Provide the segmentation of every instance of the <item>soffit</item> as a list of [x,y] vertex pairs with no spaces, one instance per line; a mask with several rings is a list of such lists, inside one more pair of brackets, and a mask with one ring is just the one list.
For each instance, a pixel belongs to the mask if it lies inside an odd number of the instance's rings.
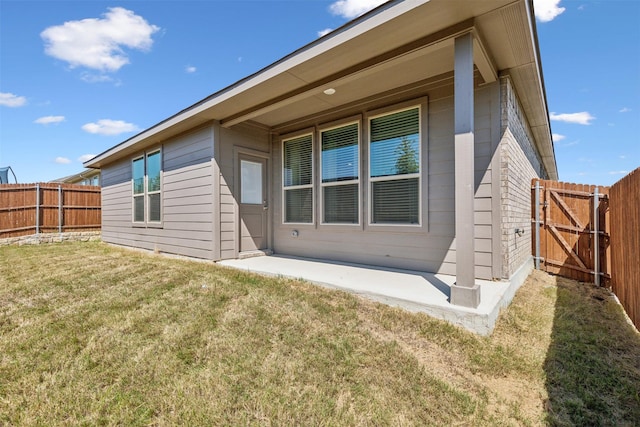
[[394,59],[378,67],[371,68],[335,81],[329,85],[337,91],[334,95],[328,96],[322,93],[322,87],[309,96],[298,99],[286,107],[266,111],[252,119],[271,127],[292,121],[298,118],[311,116],[329,109],[335,108],[407,85],[422,81],[427,77],[440,75],[453,70],[454,55],[453,42],[446,42],[430,48],[428,54],[418,51],[408,55]]

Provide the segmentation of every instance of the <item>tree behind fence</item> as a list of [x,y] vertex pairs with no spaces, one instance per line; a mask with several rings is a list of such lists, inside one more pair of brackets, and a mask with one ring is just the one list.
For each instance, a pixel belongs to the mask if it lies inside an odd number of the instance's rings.
[[0,184],[0,238],[14,237],[42,233],[101,230],[101,187],[69,184],[45,183],[37,184]]

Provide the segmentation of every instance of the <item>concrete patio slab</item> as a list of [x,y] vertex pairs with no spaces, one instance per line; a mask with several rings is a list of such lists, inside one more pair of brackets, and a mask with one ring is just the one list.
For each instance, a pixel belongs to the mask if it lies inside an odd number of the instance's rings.
[[525,280],[532,268],[532,262],[527,263],[510,281],[492,281],[476,280],[481,289],[481,304],[475,309],[453,305],[449,302],[451,285],[456,281],[454,276],[407,270],[393,269],[364,265],[278,255],[273,255],[220,261],[217,264],[260,274],[305,280],[317,284],[354,293],[382,303],[403,308],[415,312],[423,312],[431,316],[445,320],[479,334],[488,335],[492,332],[501,308],[509,304],[516,291]]

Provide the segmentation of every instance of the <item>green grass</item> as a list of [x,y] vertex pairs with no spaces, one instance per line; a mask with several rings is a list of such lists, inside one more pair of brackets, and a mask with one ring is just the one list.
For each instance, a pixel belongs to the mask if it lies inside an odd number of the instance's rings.
[[299,281],[260,277],[204,263],[172,259],[114,248],[101,243],[72,243],[0,248],[0,425],[507,425],[633,425],[640,417],[640,337],[624,320],[621,310],[599,289],[535,272],[500,318],[492,337],[480,337],[422,314],[414,314]]

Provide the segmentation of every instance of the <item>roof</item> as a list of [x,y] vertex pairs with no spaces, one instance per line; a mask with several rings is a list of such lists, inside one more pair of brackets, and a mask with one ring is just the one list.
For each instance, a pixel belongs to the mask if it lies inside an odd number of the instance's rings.
[[[454,2],[447,0],[396,0],[388,2],[230,86],[219,91],[100,154],[84,164],[88,168],[98,168],[207,122],[216,121],[226,128],[249,120],[269,128],[277,128],[331,109],[453,71],[455,37],[470,32],[474,33],[474,62],[484,82],[494,82],[500,72],[509,73],[518,95],[546,170],[552,179],[557,179],[557,169],[550,127],[532,0],[461,0]],[[329,97],[322,92],[329,87],[336,89],[336,93]]]
[[81,172],[76,174],[63,177],[52,180],[49,182],[56,183],[74,183],[83,179],[87,179],[87,178],[95,176],[99,174],[99,171],[93,170],[88,170],[86,169]]

